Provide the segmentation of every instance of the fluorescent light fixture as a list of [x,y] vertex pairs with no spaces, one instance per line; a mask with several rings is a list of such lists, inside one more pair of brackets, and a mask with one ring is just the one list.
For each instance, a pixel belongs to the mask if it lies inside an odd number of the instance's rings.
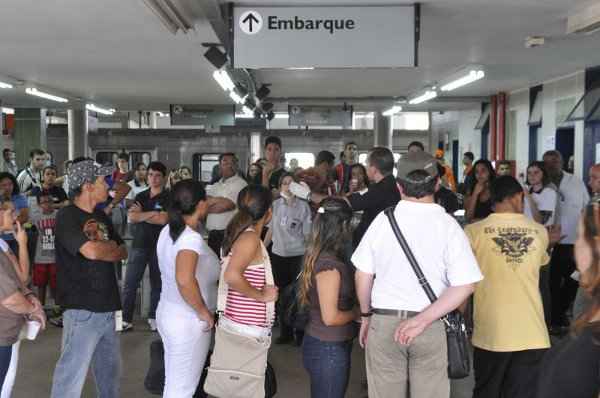
[[253,110],[252,110],[248,107],[247,106],[243,106],[242,109],[243,113],[247,115],[249,115],[253,117],[254,115]]
[[213,72],[213,77],[221,87],[224,91],[234,90],[235,85],[228,73],[224,70],[217,70]]
[[395,105],[383,112],[382,113],[383,116],[392,116],[398,113],[402,110],[402,107],[398,105]]
[[171,115],[168,113],[164,113],[159,111],[157,112],[156,112],[158,117],[165,118],[163,117],[168,117]]
[[451,91],[458,88],[469,84],[481,79],[485,76],[485,72],[482,70],[478,70],[472,69],[466,74],[446,84],[441,87],[441,91]]
[[193,26],[171,0],[143,0],[147,7],[151,9],[163,24],[172,34],[176,34],[179,29],[185,34],[189,30],[193,29]]
[[15,111],[14,108],[10,108],[4,107],[2,108],[0,113],[9,114],[9,115],[13,115]]
[[275,113],[274,119],[287,119],[289,118],[289,114],[287,113]]
[[105,115],[112,115],[117,111],[114,109],[110,109],[99,107],[93,104],[86,104],[86,109],[90,111],[96,112]]
[[243,99],[237,92],[233,91],[230,92],[230,97],[235,103],[239,104],[243,104],[244,100]]
[[29,87],[31,88],[26,88],[25,92],[30,95],[31,95],[54,101],[58,102],[65,103],[69,102],[68,99],[40,91],[37,88],[33,87]]
[[314,67],[290,67],[285,69],[289,70],[313,70],[316,68]]
[[238,119],[247,119],[254,118],[254,114],[253,113],[251,114],[241,113],[237,113],[236,115],[235,113],[235,118]]
[[433,90],[426,90],[422,95],[415,97],[410,100],[409,99],[409,104],[414,105],[422,103],[437,97],[437,91]]
[[0,81],[0,88],[5,89],[11,89],[15,87],[11,84],[4,82]]
[[355,113],[354,117],[357,119],[361,119],[366,118],[364,119],[369,119],[374,117],[374,114],[371,112],[367,113]]

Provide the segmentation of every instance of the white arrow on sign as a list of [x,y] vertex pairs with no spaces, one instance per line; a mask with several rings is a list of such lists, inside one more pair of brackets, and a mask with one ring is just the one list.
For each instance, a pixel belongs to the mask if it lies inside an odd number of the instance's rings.
[[239,19],[239,25],[241,30],[245,33],[251,35],[258,33],[261,29],[263,25],[263,20],[261,15],[257,12],[253,10],[243,12]]

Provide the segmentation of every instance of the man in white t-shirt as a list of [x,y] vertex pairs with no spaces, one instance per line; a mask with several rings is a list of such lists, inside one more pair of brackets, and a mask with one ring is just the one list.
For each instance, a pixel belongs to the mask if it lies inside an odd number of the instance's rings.
[[237,199],[240,191],[247,186],[247,182],[237,174],[235,163],[235,154],[231,153],[225,153],[220,155],[219,160],[219,164],[221,179],[213,185],[208,192],[208,196],[221,199],[218,201],[214,201],[211,206],[210,213],[207,217],[206,225],[209,232],[208,239],[208,245],[219,257],[226,227],[235,214]]
[[560,226],[564,238],[554,248],[550,265],[550,288],[552,299],[551,333],[560,333],[570,324],[565,313],[573,302],[577,292],[578,284],[571,276],[576,269],[573,246],[576,239],[577,225],[582,212],[589,200],[589,195],[586,187],[582,180],[572,174],[563,171],[563,160],[560,152],[554,150],[545,152],[543,159],[546,169],[552,181],[559,189]]
[[433,304],[428,299],[394,234],[387,216],[382,212],[372,222],[352,257],[352,262],[356,268],[356,288],[362,315],[360,343],[366,350],[366,361],[369,398],[404,398],[410,396],[424,398],[449,397],[449,382],[447,372],[446,336],[441,317],[455,309],[473,293],[475,284],[482,276],[466,236],[457,222],[434,202],[434,194],[440,184],[436,160],[424,151],[405,154],[397,163],[398,178],[402,199],[394,208],[394,215],[404,236],[427,280],[438,298]]

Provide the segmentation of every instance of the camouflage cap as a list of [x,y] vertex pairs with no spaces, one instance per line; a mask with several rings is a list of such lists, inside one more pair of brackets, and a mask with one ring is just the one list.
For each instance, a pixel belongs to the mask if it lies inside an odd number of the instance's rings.
[[79,188],[86,183],[94,183],[97,177],[107,176],[112,174],[115,169],[113,166],[103,166],[95,162],[91,159],[87,159],[73,164],[68,168],[67,177],[70,190],[71,189]]

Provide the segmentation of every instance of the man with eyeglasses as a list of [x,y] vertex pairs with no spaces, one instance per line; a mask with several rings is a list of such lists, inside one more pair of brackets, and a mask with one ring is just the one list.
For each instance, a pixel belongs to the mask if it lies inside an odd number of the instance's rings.
[[566,314],[567,310],[574,301],[578,287],[577,281],[573,279],[572,275],[576,270],[573,247],[576,237],[577,224],[582,212],[589,200],[589,195],[586,187],[582,180],[572,174],[568,173],[563,170],[564,163],[561,153],[555,150],[545,152],[543,156],[544,163],[551,180],[559,189],[559,208],[560,222],[563,238],[554,248],[550,265],[550,283],[552,315],[551,320],[551,333],[561,333],[569,324]]

